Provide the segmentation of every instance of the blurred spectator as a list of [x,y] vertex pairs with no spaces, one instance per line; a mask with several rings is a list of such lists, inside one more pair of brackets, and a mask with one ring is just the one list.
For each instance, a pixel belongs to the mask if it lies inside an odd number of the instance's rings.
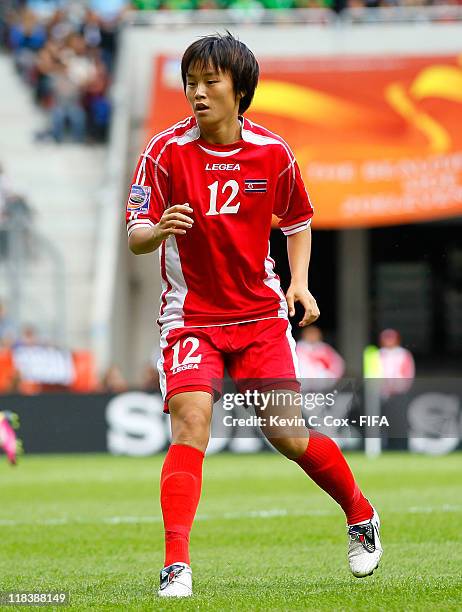
[[110,119],[110,113],[111,109],[109,101],[106,94],[109,84],[109,76],[105,65],[101,59],[96,57],[93,68],[93,73],[86,86],[83,98],[83,105],[86,110],[88,119],[87,130],[90,137],[97,142],[104,142],[107,138]]
[[27,82],[32,83],[33,79],[33,71],[35,64],[36,53],[42,48],[46,41],[46,30],[40,22],[35,14],[30,10],[26,9],[18,15],[18,20],[11,24],[9,35],[9,43],[14,55],[16,68]]
[[66,121],[69,125],[71,133],[75,142],[83,142],[86,132],[86,117],[82,101],[82,95],[91,80],[95,78],[96,70],[94,63],[88,55],[84,38],[80,34],[72,33],[68,37],[66,46],[57,57],[51,72],[51,78],[53,98],[52,113],[52,133],[56,142],[62,142],[65,134]]
[[384,380],[381,387],[383,396],[388,397],[395,394],[404,393],[411,387],[415,374],[415,366],[413,357],[410,351],[401,346],[401,340],[399,332],[393,329],[385,329],[380,333],[379,340],[380,349],[379,354],[380,359],[381,375]]
[[92,50],[97,49],[101,46],[103,36],[102,33],[102,23],[100,17],[94,12],[88,9],[85,14],[85,18],[81,30],[83,36],[88,49]]
[[65,390],[71,385],[74,379],[74,370],[72,356],[69,351],[52,346],[40,340],[35,329],[31,326],[24,326],[20,340],[13,344],[12,351],[14,365],[19,381],[19,389],[24,392],[56,391]]
[[313,325],[303,328],[301,337],[296,346],[296,351],[299,362],[300,376],[302,380],[302,390],[321,390],[332,386],[334,382],[340,379],[344,375],[345,366],[343,358],[328,344],[324,342],[321,330],[317,327]]
[[142,374],[141,389],[146,392],[150,393],[159,392],[160,388],[159,383],[159,374],[157,368],[151,363],[147,363],[144,369]]
[[36,70],[35,91],[34,95],[36,103],[46,108],[50,108],[53,101],[53,86],[52,75],[56,65],[59,60],[59,46],[54,40],[49,40],[39,52],[36,59]]
[[0,162],[0,227],[5,221],[6,212],[7,208],[7,204],[9,200],[13,194],[13,189],[12,184],[10,179],[6,173],[2,164]]
[[64,43],[66,39],[74,30],[74,25],[70,19],[68,19],[66,12],[63,10],[57,9],[51,16],[47,24],[48,40],[59,44]]
[[116,364],[112,364],[108,369],[104,375],[101,382],[101,392],[114,394],[126,392],[128,388],[128,385],[120,369]]
[[21,232],[19,239],[21,244],[17,243],[17,246],[22,249],[23,254],[27,255],[31,255],[31,248],[30,231],[33,212],[29,205],[23,196],[16,192],[12,182],[0,162],[0,260],[8,256],[14,231]]
[[16,333],[15,332],[15,326],[12,320],[7,315],[6,307],[2,301],[0,301],[0,348],[8,347],[12,345],[15,340]]
[[4,247],[5,245],[4,255],[13,265],[17,265],[19,260],[23,261],[30,260],[36,256],[37,252],[37,243],[34,234],[34,212],[22,195],[15,194],[7,202],[5,218],[7,223],[4,227]]

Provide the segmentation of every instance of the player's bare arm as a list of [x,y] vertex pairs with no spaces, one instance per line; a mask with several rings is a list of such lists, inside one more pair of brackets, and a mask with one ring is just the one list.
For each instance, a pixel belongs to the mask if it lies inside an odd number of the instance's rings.
[[311,228],[305,230],[291,235],[287,237],[287,245],[289,262],[291,273],[291,283],[287,291],[286,296],[289,312],[289,316],[294,316],[295,312],[295,303],[300,302],[304,309],[304,315],[298,326],[304,327],[314,322],[319,317],[320,312],[315,299],[308,289],[308,273],[311,251]]
[[135,254],[146,254],[154,251],[158,249],[162,242],[172,235],[182,235],[186,234],[187,230],[192,227],[194,221],[192,217],[187,215],[192,213],[193,209],[187,204],[175,205],[166,209],[158,224],[153,227],[148,228],[144,227],[138,228],[131,233],[128,242],[130,250]]

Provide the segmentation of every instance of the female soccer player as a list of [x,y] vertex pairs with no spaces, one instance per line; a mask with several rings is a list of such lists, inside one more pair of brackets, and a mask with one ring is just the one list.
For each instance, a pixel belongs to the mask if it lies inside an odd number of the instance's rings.
[[[307,284],[311,244],[310,223],[313,211],[293,154],[282,138],[243,117],[253,98],[260,69],[252,52],[230,34],[201,38],[189,46],[182,57],[181,70],[184,89],[194,115],[153,136],[139,159],[127,204],[127,226],[130,250],[139,255],[160,249],[160,263],[163,288],[158,322],[161,329],[161,357],[158,364],[165,409],[171,416],[172,442],[165,459],[161,476],[161,502],[165,531],[165,562],[160,574],[160,596],[184,597],[193,594],[189,552],[189,536],[200,496],[204,453],[209,439],[214,394],[226,368],[240,389],[249,388],[265,393],[279,389],[298,392],[296,356],[288,316],[295,315],[294,302],[301,302],[305,313],[299,325],[304,328],[318,318],[320,312]],[[359,578],[373,573],[382,554],[377,513],[362,494],[340,450],[329,437],[303,427],[281,431],[262,426],[263,432],[278,451],[296,463],[343,508],[347,520],[349,540],[349,562],[352,573]],[[284,297],[269,251],[272,214],[280,218],[279,225],[286,237],[292,282]],[[295,408],[269,404],[265,416],[294,413]]]

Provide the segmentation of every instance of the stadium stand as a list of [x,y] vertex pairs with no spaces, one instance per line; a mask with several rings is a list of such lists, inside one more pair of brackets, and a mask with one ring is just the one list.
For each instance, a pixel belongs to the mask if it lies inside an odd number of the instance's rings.
[[119,11],[116,15],[99,14],[86,7],[84,3],[47,3],[48,11],[43,11],[38,3],[29,2],[22,6],[12,6],[3,14],[3,42],[13,55],[16,69],[23,79],[33,90],[36,103],[50,114],[49,126],[37,134],[39,139],[50,138],[61,143],[66,135],[76,142],[91,141],[101,142],[107,138],[110,115],[109,89],[114,61],[120,17]]
[[[10,253],[6,259],[6,219],[4,205],[2,219],[4,256],[0,258],[0,294],[7,303],[10,316],[18,318],[21,325],[31,322],[56,344],[75,348],[89,346],[88,306],[91,302],[99,198],[104,175],[104,149],[101,145],[86,147],[69,143],[57,146],[47,142],[34,143],[30,135],[41,128],[44,118],[41,110],[33,104],[30,94],[16,75],[10,57],[3,55],[0,59],[0,78],[9,96],[0,97],[0,112],[3,119],[0,137],[0,147],[4,155],[5,176],[2,185],[10,182],[15,193],[23,193],[28,208],[24,207],[23,223],[10,223]],[[10,211],[18,213],[18,198]],[[31,209],[35,215],[31,224]],[[66,304],[73,304],[68,310]]]

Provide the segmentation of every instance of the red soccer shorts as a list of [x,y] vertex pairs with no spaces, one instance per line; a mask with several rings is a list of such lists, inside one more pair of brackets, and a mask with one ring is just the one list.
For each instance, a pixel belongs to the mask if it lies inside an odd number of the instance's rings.
[[168,400],[180,392],[201,391],[209,392],[216,398],[220,396],[225,367],[240,391],[250,390],[291,389],[299,391],[297,358],[295,352],[295,346],[288,320],[280,318],[274,318],[251,322],[219,326],[172,329],[160,338],[161,357],[158,364],[161,389],[164,401],[164,412],[168,412]]

